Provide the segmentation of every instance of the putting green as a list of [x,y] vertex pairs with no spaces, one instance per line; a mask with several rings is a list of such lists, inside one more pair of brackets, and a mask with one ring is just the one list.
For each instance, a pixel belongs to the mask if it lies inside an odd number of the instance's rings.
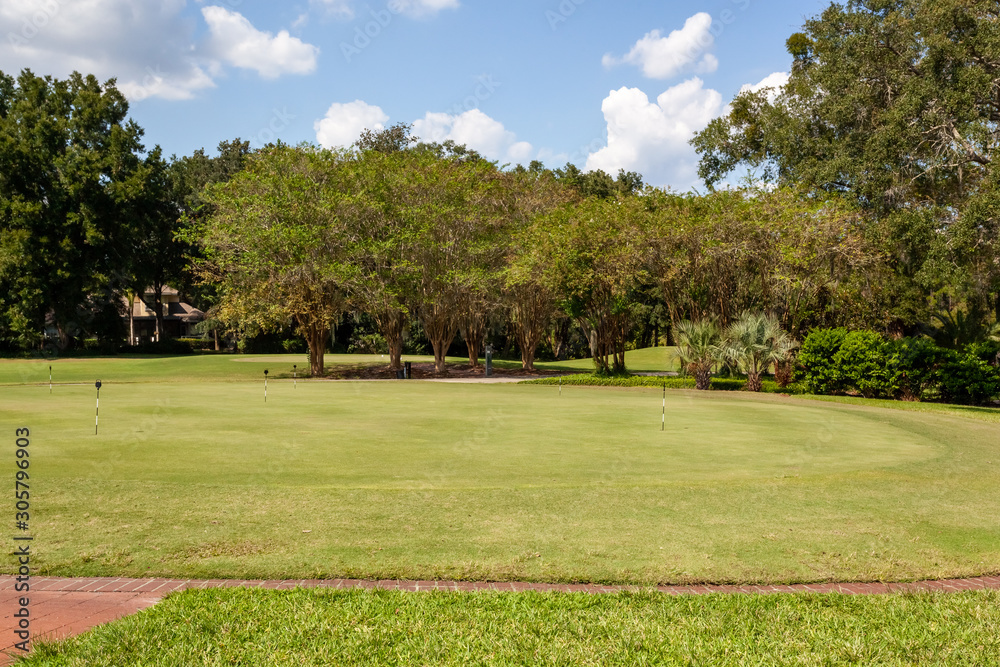
[[[88,466],[112,478],[184,482],[196,474],[200,482],[408,489],[416,488],[521,487],[622,484],[655,485],[694,480],[772,477],[782,474],[826,474],[891,466],[927,460],[942,452],[927,436],[883,421],[877,412],[723,394],[669,393],[667,403],[669,430],[661,433],[661,398],[658,390],[584,389],[526,386],[493,386],[387,382],[270,384],[265,405],[262,384],[103,385],[100,436],[93,436],[93,387],[62,387],[57,400],[65,407],[34,434],[45,440],[49,459],[58,473],[76,476]],[[35,388],[14,394],[43,400],[15,400],[7,405],[27,414],[45,405],[45,389]]]
[[618,582],[781,581],[969,575],[998,571],[1000,554],[998,450],[996,425],[951,417],[734,393],[667,392],[667,431],[660,432],[661,393],[657,390],[565,387],[526,385],[461,385],[420,382],[281,382],[270,382],[265,405],[262,382],[108,383],[101,390],[101,434],[93,435],[94,389],[88,386],[2,388],[2,419],[7,431],[22,425],[32,428],[32,495],[40,565],[51,574],[276,577],[340,576],[614,581]]

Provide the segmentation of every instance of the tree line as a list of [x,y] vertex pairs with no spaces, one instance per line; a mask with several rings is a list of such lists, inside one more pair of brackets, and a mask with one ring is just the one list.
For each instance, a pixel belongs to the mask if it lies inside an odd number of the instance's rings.
[[392,368],[400,368],[404,333],[412,320],[419,322],[432,347],[438,372],[443,372],[446,352],[460,334],[475,365],[492,322],[503,321],[514,333],[525,369],[532,368],[538,346],[557,318],[570,318],[585,334],[598,372],[624,372],[626,343],[647,303],[662,302],[671,322],[712,317],[727,327],[747,310],[771,312],[794,336],[816,325],[867,323],[885,315],[871,310],[880,262],[862,231],[857,210],[835,197],[815,198],[790,190],[729,190],[700,196],[638,186],[641,181],[625,172],[597,194],[544,167],[505,169],[457,146],[415,144],[404,125],[364,136],[354,149],[334,151],[311,146],[272,146],[249,155],[244,170],[202,194],[212,211],[188,227],[184,239],[200,248],[195,268],[201,280],[218,290],[218,320],[247,336],[293,323],[308,344],[313,373],[321,373],[332,322],[346,311],[367,313],[385,338]]
[[[348,150],[275,144],[255,151],[239,140],[221,143],[219,154],[164,159],[157,147],[148,152],[115,84],[77,75],[63,82],[29,73],[0,78],[0,343],[7,350],[37,347],[46,326],[56,329],[64,349],[83,336],[119,335],[121,297],[145,297],[145,287],[179,284],[221,333],[243,337],[293,327],[308,344],[313,372],[321,372],[333,324],[350,312],[364,317],[377,331],[395,369],[414,326],[426,336],[440,371],[455,338],[463,339],[474,364],[487,341],[501,333],[516,341],[524,366],[530,368],[542,340],[555,353],[576,330],[602,373],[620,372],[638,330],[653,327],[675,343],[683,321],[708,322],[725,331],[749,313],[766,314],[797,342],[817,327],[873,330],[895,338],[925,334],[952,350],[988,338],[1000,312],[999,205],[994,160],[1000,117],[1000,36],[994,3],[920,0],[856,1],[832,5],[786,42],[793,61],[789,83],[779,90],[746,92],[693,140],[708,192],[683,194],[643,185],[641,174],[583,173],[571,164],[561,169],[497,165],[461,145],[420,143],[404,125],[366,134]],[[750,170],[743,186],[730,183],[738,169]]]

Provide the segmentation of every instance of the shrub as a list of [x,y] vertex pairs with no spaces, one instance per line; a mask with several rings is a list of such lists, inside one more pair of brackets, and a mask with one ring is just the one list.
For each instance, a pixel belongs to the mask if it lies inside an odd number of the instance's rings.
[[834,359],[848,333],[843,327],[834,329],[815,329],[805,339],[798,355],[798,363],[801,370],[800,380],[809,393],[826,394],[842,391],[844,384],[844,378]]
[[368,333],[351,338],[348,348],[348,353],[353,354],[388,354],[388,345],[383,336],[378,333]]
[[694,375],[696,388],[700,390],[706,390],[710,388],[711,371],[712,365],[720,358],[719,345],[721,332],[715,320],[687,321],[680,322],[677,326],[677,339],[679,356],[683,368],[689,373]]
[[839,368],[845,386],[853,389],[866,398],[893,398],[900,392],[900,383],[899,355],[894,344],[877,332],[861,330],[848,333],[843,339],[840,348],[834,356],[834,362]]
[[939,396],[942,377],[942,367],[955,357],[954,352],[938,346],[932,339],[924,337],[917,338],[903,338],[895,343],[898,359],[899,378],[898,378],[901,397],[906,400],[920,400]]
[[947,402],[976,405],[985,403],[1000,394],[1000,372],[976,354],[977,350],[975,345],[970,345],[961,353],[953,353],[952,359],[943,365],[941,383],[941,396]]

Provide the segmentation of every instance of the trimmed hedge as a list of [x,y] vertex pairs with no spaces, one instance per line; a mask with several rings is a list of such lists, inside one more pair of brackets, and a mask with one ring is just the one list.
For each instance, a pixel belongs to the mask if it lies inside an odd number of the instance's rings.
[[1000,345],[993,342],[973,344],[958,351],[940,347],[927,338],[904,338],[894,341],[875,331],[847,331],[843,329],[820,329],[808,334],[798,358],[802,382],[808,392],[818,394],[856,393],[867,398],[887,398],[913,400],[940,400],[961,404],[983,404],[1000,395],[1000,371],[997,367],[1000,356]]

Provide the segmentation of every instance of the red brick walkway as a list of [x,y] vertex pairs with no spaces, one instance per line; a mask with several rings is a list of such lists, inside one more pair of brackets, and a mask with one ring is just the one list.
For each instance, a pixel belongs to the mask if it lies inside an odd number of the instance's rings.
[[[321,580],[207,580],[32,577],[29,592],[32,640],[59,638],[81,633],[92,627],[139,611],[155,604],[168,593],[182,590],[227,587],[250,587],[279,590],[296,588],[361,589],[383,589],[413,592],[428,591],[490,591],[507,592],[540,591],[599,593],[611,593],[629,590],[648,590],[641,587],[625,586],[479,582],[382,580],[376,581],[343,579]],[[672,595],[783,593],[805,592],[853,594],[881,594],[914,591],[954,592],[968,590],[1000,589],[1000,577],[973,578],[902,583],[803,584],[782,586],[729,586],[725,585],[661,586],[655,590]],[[0,638],[0,652],[9,654],[18,640],[14,634],[17,624],[14,614],[18,608],[18,598],[27,595],[15,591],[15,579],[9,576],[0,576],[0,599],[4,612]],[[0,666],[10,664],[0,653]]]

